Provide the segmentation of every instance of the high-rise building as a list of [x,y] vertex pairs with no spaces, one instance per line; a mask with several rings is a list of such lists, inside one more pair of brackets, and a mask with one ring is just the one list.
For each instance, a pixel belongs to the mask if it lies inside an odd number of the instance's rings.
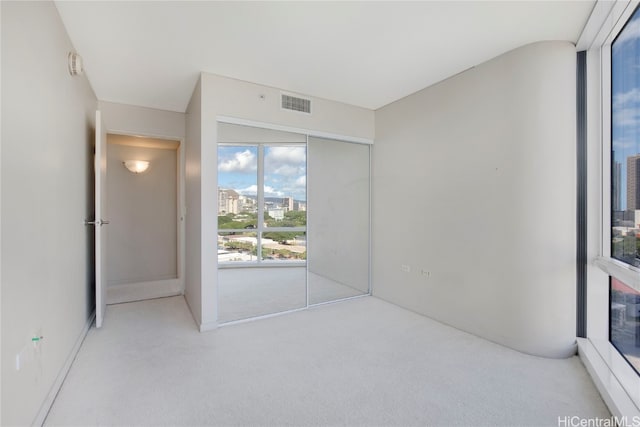
[[256,212],[257,210],[257,201],[255,197],[250,197],[242,195],[240,195],[239,198],[239,211],[242,212]]
[[621,174],[622,166],[621,162],[613,160],[612,177],[612,211],[622,211],[621,190]]
[[293,211],[294,209],[294,201],[293,197],[284,197],[283,200],[283,207],[288,211]]
[[230,213],[236,214],[239,213],[239,204],[238,204],[240,196],[237,192],[231,189],[226,189],[218,188],[218,215],[224,215]]
[[627,157],[627,173],[626,171],[627,179],[627,191],[626,210],[635,210],[640,209],[640,153],[632,156]]

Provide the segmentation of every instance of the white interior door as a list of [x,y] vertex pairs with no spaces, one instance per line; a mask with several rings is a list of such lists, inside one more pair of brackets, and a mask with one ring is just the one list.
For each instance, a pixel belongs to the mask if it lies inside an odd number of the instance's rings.
[[106,183],[107,161],[107,138],[106,129],[99,110],[96,113],[95,157],[95,219],[93,223],[95,227],[96,299],[96,327],[100,328],[104,320],[106,309],[107,296],[106,292],[107,288],[106,271],[106,227],[103,226],[109,223],[104,218],[107,212]]

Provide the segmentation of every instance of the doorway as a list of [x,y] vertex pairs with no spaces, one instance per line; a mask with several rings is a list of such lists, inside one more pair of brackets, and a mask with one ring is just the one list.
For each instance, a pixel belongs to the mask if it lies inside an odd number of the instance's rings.
[[181,141],[116,134],[107,134],[107,165],[106,192],[109,222],[106,252],[107,304],[113,304],[182,294],[184,289],[182,270],[183,220],[180,207],[182,195],[181,174]]

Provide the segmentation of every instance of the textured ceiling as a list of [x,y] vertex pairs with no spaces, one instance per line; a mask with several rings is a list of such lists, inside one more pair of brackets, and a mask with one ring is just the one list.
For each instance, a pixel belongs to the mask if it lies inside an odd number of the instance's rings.
[[577,40],[594,5],[593,1],[565,1],[383,2],[262,2],[111,1],[107,2],[57,1],[56,5],[76,49],[83,57],[86,73],[97,96],[101,100],[181,112],[185,110],[200,72],[207,72],[279,88],[292,92],[335,100],[372,109],[378,108],[521,45],[543,40]]

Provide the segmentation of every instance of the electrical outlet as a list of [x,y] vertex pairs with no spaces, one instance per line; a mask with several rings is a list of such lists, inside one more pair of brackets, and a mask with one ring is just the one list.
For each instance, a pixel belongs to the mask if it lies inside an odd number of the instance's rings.
[[401,265],[401,270],[404,272],[410,272],[411,270],[410,266],[408,265]]
[[35,355],[36,349],[33,348],[32,344],[27,344],[17,353],[16,358],[16,370],[20,370],[24,368],[24,366],[31,362],[35,360]]
[[39,361],[41,356],[42,342],[44,338],[42,331],[42,328],[39,328],[32,336],[29,343],[25,344],[21,350],[16,354],[15,359],[15,369],[18,371],[24,368],[28,364],[35,361],[37,358]]

